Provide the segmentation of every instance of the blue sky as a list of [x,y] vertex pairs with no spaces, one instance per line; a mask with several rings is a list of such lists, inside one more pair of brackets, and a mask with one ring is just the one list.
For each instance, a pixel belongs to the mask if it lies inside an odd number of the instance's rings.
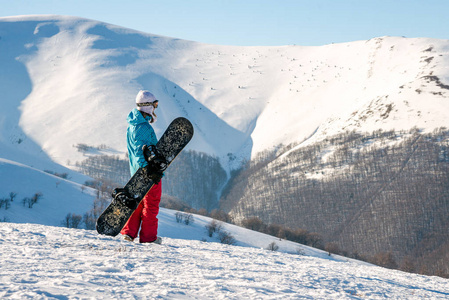
[[56,14],[77,16],[106,22],[150,33],[212,44],[250,46],[270,46],[293,45],[316,46],[334,43],[367,40],[374,37],[387,36],[425,37],[449,39],[449,0],[272,0],[126,0],[0,0],[0,16],[28,15],[33,14]]

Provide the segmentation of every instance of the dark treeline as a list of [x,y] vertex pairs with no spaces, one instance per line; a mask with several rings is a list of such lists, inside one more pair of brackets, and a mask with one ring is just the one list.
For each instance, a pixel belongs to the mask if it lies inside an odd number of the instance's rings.
[[117,184],[117,186],[123,186],[130,178],[130,171],[128,159],[123,159],[118,156],[114,155],[92,155],[80,163],[78,162],[75,164],[79,169],[82,173],[96,179],[101,180],[107,180]]
[[282,224],[291,228],[305,228],[322,236],[324,244],[333,243],[340,251],[370,257],[378,256],[380,261],[394,258],[398,266],[404,265],[418,272],[443,276],[449,274],[448,258],[449,254],[449,178],[449,132],[443,128],[425,135],[415,128],[408,132],[378,131],[368,134],[346,132],[312,145],[287,152],[265,153],[258,159],[247,163],[245,167],[234,173],[220,200],[222,209],[229,212],[238,223],[247,218],[257,217],[267,224]]
[[205,208],[206,210],[210,211],[218,207],[219,194],[227,179],[227,176],[218,159],[207,154],[194,151],[182,151],[166,171],[163,183],[163,192],[168,195],[178,198],[195,209]]
[[[190,207],[197,209],[205,208],[206,210],[210,211],[218,207],[219,194],[227,179],[227,176],[218,159],[203,153],[192,151],[183,151],[179,155],[173,162],[164,174],[163,185],[163,193],[168,196],[174,197],[184,202]],[[92,155],[76,165],[81,172],[97,180],[110,182],[116,187],[125,185],[130,177],[129,164],[128,159],[123,159],[118,156],[100,155]]]

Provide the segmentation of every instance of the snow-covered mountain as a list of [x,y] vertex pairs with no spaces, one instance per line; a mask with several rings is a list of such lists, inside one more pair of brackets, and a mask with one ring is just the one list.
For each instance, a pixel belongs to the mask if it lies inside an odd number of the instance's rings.
[[[383,269],[322,252],[318,250],[225,224],[225,229],[235,237],[237,248],[219,244],[216,237],[207,237],[205,226],[211,219],[195,215],[195,222],[188,226],[175,222],[175,211],[160,209],[160,235],[166,240],[163,246],[131,244],[86,230],[59,228],[68,214],[81,215],[91,209],[97,192],[82,185],[89,178],[76,172],[74,165],[92,154],[125,155],[126,116],[134,106],[134,98],[139,89],[151,90],[161,100],[155,129],[158,137],[174,117],[185,116],[195,124],[195,137],[188,148],[219,157],[226,171],[238,167],[240,162],[264,150],[295,143],[302,147],[344,130],[409,129],[415,126],[426,132],[447,125],[449,77],[448,40],[383,37],[365,41],[316,47],[289,46],[269,47],[244,47],[209,45],[149,34],[95,21],[65,16],[21,16],[0,18],[0,201],[1,287],[0,298],[61,298],[65,297],[122,298],[140,297],[183,298],[288,298],[307,297],[316,299],[349,298],[447,298],[447,280]],[[265,250],[272,241],[279,247],[277,252]],[[79,152],[79,145],[87,145],[90,152]],[[28,266],[25,274],[19,266]],[[31,204],[33,197],[40,198]]]
[[[269,47],[243,47],[210,45],[149,34],[91,20],[62,16],[21,16],[0,18],[0,87],[2,108],[0,114],[0,157],[41,168],[50,160],[69,167],[84,158],[75,145],[106,146],[110,153],[123,155],[125,151],[126,116],[134,106],[134,99],[138,89],[149,89],[160,99],[159,117],[155,129],[159,136],[174,117],[185,116],[194,122],[196,135],[189,148],[219,157],[225,169],[236,167],[241,160],[263,150],[305,140],[309,143],[344,130],[371,131],[377,129],[409,129],[414,126],[429,131],[447,124],[449,110],[447,98],[449,79],[448,41],[422,38],[383,37],[370,40],[316,47],[289,46]],[[240,159],[228,161],[231,156]]]

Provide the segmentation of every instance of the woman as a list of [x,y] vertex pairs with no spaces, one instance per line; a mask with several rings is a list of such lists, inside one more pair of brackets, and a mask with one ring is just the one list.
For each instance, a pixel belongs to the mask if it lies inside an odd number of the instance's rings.
[[[131,177],[139,168],[144,167],[148,164],[144,157],[142,149],[143,145],[156,145],[157,139],[154,130],[151,125],[158,119],[154,111],[158,106],[158,101],[153,94],[148,91],[142,90],[137,94],[136,101],[137,107],[130,112],[127,118],[128,125],[127,134],[127,144],[130,166]],[[125,240],[132,241],[137,237],[140,228],[139,239],[140,243],[156,243],[160,244],[162,242],[161,238],[157,236],[158,222],[157,216],[159,211],[159,206],[161,198],[161,183],[160,181],[152,187],[144,197],[125,225],[121,232]]]

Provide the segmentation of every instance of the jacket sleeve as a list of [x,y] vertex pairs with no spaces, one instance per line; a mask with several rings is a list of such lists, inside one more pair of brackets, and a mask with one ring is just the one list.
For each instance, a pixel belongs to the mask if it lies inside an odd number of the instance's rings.
[[153,128],[147,123],[143,123],[136,127],[135,136],[134,135],[135,141],[135,152],[137,160],[138,163],[140,167],[144,167],[148,164],[145,159],[143,154],[142,147],[145,145],[155,145],[157,144],[157,140],[156,135]]

